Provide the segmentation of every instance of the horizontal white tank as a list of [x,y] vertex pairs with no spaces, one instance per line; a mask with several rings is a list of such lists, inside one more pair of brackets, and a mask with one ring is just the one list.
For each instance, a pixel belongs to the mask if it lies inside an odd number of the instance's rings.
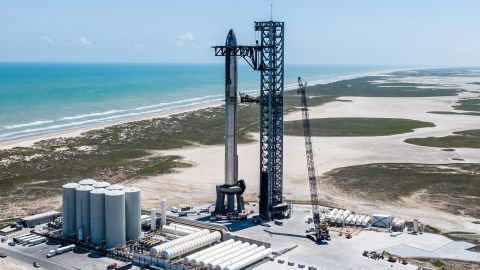
[[79,182],[80,185],[86,185],[91,186],[97,182],[96,180],[87,178],[88,179],[84,179],[80,181]]
[[122,185],[118,184],[115,184],[111,185],[105,188],[108,190],[122,190],[126,188]]
[[210,269],[214,269],[218,267],[218,265],[226,261],[230,260],[254,249],[258,247],[256,244],[252,244],[254,245],[249,245],[246,247],[241,249],[233,250],[232,251],[232,252],[227,255],[223,256],[223,257],[210,262],[207,266]]
[[191,231],[195,232],[200,231],[203,229],[193,227],[191,226],[190,226],[174,223],[173,222],[169,224],[169,226],[174,227],[181,228]]
[[366,227],[368,224],[371,218],[369,217],[371,216],[366,216],[362,221],[361,225],[362,227]]
[[267,256],[271,255],[272,251],[273,250],[269,248],[262,251],[240,261],[225,268],[225,270],[237,270],[249,265],[257,261],[266,257]]
[[167,259],[177,257],[184,254],[200,248],[211,244],[220,240],[221,238],[221,234],[217,231],[214,232],[209,234],[179,245],[177,246],[172,247],[161,252],[162,256],[162,257],[167,258]]
[[78,233],[77,239],[81,241],[86,240],[90,235],[90,193],[94,188],[89,185],[80,185],[76,190],[76,229]]
[[120,190],[110,190],[105,193],[105,215],[106,225],[105,229],[106,241],[106,248],[109,249],[114,247],[120,244],[123,244],[126,240],[125,217],[125,193]]
[[360,217],[356,220],[355,225],[357,226],[361,226],[362,221],[365,217],[366,216],[360,215]]
[[242,242],[240,241],[236,241],[232,243],[220,248],[221,249],[214,250],[210,252],[197,257],[190,260],[190,264],[195,265],[200,265],[200,262],[205,259],[207,258],[223,252],[226,250],[232,249],[233,248],[242,244]]
[[134,187],[128,187],[123,190],[125,193],[126,228],[126,241],[137,240],[141,235],[141,193],[139,189]]
[[354,226],[356,222],[356,220],[360,217],[358,215],[354,215],[354,216],[350,221],[349,225]]
[[154,256],[160,255],[160,253],[164,250],[175,246],[192,240],[201,237],[210,233],[211,232],[207,229],[188,235],[182,237],[166,243],[152,247],[149,252]]
[[242,254],[236,257],[222,263],[217,266],[217,269],[225,269],[226,267],[236,263],[242,260],[260,252],[266,249],[265,248],[263,245],[252,250]]
[[110,183],[102,181],[98,182],[97,182],[93,184],[92,183],[92,187],[97,188],[105,188],[111,185]]
[[183,259],[184,262],[187,263],[191,260],[198,257],[213,251],[216,250],[217,250],[225,246],[235,242],[233,239],[231,239],[213,246],[195,253],[188,256]]
[[244,249],[251,245],[250,244],[245,242],[240,245],[236,247],[231,248],[223,251],[223,252],[217,254],[204,259],[203,260],[199,262],[200,266],[204,267],[206,266],[213,261],[217,260],[228,255],[229,254],[238,250]]
[[62,186],[63,190],[62,197],[62,214],[63,238],[70,238],[76,230],[76,189],[80,186],[76,183],[68,183]]
[[349,225],[351,220],[353,219],[354,215],[349,215],[345,220],[345,225]]
[[189,235],[193,233],[195,233],[195,231],[188,230],[183,228],[166,225],[164,226],[163,226],[161,230],[165,233],[174,235],[183,236]]

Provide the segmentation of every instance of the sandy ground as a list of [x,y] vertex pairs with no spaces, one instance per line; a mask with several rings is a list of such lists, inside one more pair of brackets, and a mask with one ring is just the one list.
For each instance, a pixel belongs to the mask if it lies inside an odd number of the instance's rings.
[[[403,118],[427,121],[435,123],[436,127],[419,129],[411,133],[390,136],[372,137],[314,137],[313,141],[317,170],[320,175],[335,168],[380,162],[437,163],[452,163],[454,158],[461,158],[468,162],[480,162],[480,149],[458,149],[453,152],[442,151],[436,148],[411,145],[403,142],[406,138],[448,135],[455,131],[480,128],[480,120],[479,116],[430,114],[426,111],[452,111],[451,105],[459,98],[480,96],[478,93],[465,93],[460,96],[454,97],[398,98],[342,97],[353,102],[334,102],[311,108],[310,118],[337,117],[382,117]],[[132,181],[132,184],[142,189],[143,206],[159,208],[161,199],[167,198],[171,205],[187,205],[195,202],[199,204],[212,202],[215,196],[215,185],[223,182],[223,173],[224,146],[199,146],[188,148],[165,151],[161,153],[181,155],[196,166],[180,170],[174,174],[163,175]],[[334,188],[322,185],[323,196],[350,209],[365,213],[383,212],[406,218],[410,220],[417,216],[424,222],[445,230],[468,231],[480,232],[480,225],[471,224],[472,219],[441,212],[413,198],[405,198],[404,203],[384,202],[376,203],[353,200],[351,196],[337,192]],[[284,136],[284,196],[290,199],[309,199],[304,141],[303,137]],[[258,166],[259,150],[258,143],[239,145],[239,177],[245,179],[247,184],[246,199],[257,199],[259,172]],[[478,86],[467,85],[468,78],[432,78],[430,82],[460,86],[467,89],[477,90]],[[285,116],[285,120],[294,120],[301,119],[300,111]],[[411,77],[405,81],[415,81],[419,78]],[[258,134],[253,135],[258,139]]]
[[25,270],[29,268],[22,266],[14,260],[10,258],[8,258],[8,262],[6,259],[0,259],[0,270]]

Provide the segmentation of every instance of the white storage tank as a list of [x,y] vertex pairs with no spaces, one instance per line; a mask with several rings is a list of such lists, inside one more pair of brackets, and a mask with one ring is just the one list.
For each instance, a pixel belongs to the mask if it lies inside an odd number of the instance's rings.
[[161,224],[160,228],[161,228],[166,225],[167,217],[166,219],[166,214],[168,206],[168,203],[166,199],[163,199],[161,202],[161,221],[160,219]]
[[95,188],[106,188],[111,185],[110,183],[102,181],[98,182],[95,182],[95,183],[91,185]]
[[126,226],[126,240],[128,241],[133,240],[137,240],[141,235],[141,194],[139,189],[134,187],[128,187],[123,190],[125,194]]
[[126,241],[125,216],[125,193],[120,190],[110,190],[105,193],[105,215],[106,225],[105,229],[106,239],[106,248],[109,249],[114,247],[120,244],[122,244]]
[[63,238],[69,238],[75,232],[76,228],[76,189],[80,186],[76,183],[68,183],[63,185],[62,202],[63,214],[62,212],[63,232]]
[[87,239],[90,235],[90,193],[94,188],[88,185],[80,185],[76,190],[76,220],[77,240],[83,241]]
[[93,179],[88,178],[80,181],[79,180],[79,184],[82,185],[92,186],[93,184],[97,183],[97,181]]
[[108,190],[122,190],[126,188],[122,185],[118,184],[115,184],[111,185],[105,188]]
[[90,228],[91,242],[96,245],[101,245],[102,241],[106,241],[105,230],[105,194],[107,190],[103,188],[97,188],[90,191]]

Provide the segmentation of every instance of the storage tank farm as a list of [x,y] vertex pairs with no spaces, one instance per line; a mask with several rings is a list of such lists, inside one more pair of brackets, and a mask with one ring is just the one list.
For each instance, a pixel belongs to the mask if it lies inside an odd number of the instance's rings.
[[63,190],[62,200],[63,204],[63,238],[68,239],[74,238],[75,240],[80,241],[109,249],[131,240],[138,240],[141,236],[141,192],[138,188],[132,187],[125,187],[119,184],[112,185],[108,182],[98,181],[91,179],[85,179],[76,183],[68,183],[62,186]]
[[95,189],[90,185],[80,185],[76,190],[76,224],[77,238],[80,242],[86,239],[90,236],[90,191]]
[[62,186],[63,190],[62,196],[63,216],[62,220],[63,224],[63,238],[70,238],[73,233],[75,232],[76,228],[76,190],[80,185],[76,183],[68,183]]
[[126,239],[126,227],[125,196],[125,192],[121,190],[110,190],[105,193],[105,213],[106,225],[105,229],[106,233],[106,248],[109,249],[114,247],[120,244],[125,243]]

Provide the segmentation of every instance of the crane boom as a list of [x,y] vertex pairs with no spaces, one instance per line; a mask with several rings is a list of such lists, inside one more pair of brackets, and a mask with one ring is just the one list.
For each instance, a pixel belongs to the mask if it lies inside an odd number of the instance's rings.
[[321,214],[319,204],[320,203],[319,196],[318,185],[316,177],[315,164],[313,149],[311,138],[311,133],[309,116],[307,95],[306,92],[307,86],[307,82],[303,83],[300,77],[298,77],[298,84],[299,88],[297,94],[301,95],[302,114],[304,134],[307,163],[309,183],[311,200],[312,208],[312,217],[314,225],[314,229],[316,240],[329,240],[328,227],[327,225],[321,223]]

